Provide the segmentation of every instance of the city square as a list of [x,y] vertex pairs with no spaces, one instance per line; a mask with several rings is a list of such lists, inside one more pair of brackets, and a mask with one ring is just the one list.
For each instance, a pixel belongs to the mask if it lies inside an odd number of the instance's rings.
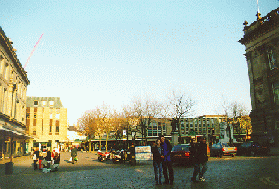
[[79,160],[75,165],[68,162],[70,156],[70,152],[61,152],[61,163],[58,172],[43,173],[41,170],[33,170],[32,159],[28,156],[19,157],[14,159],[14,171],[12,175],[4,175],[4,164],[0,164],[0,189],[19,188],[108,188],[198,188],[271,188],[279,188],[279,172],[278,168],[279,164],[278,154],[273,156],[264,156],[246,157],[242,156],[217,158],[210,158],[208,164],[208,170],[205,175],[206,181],[194,183],[190,181],[193,171],[193,166],[179,165],[174,165],[174,185],[155,185],[152,162],[138,162],[136,166],[132,166],[127,162],[124,164],[113,164],[111,160],[100,162],[97,159],[97,153],[81,152],[78,153]]
[[46,188],[132,188],[136,189],[163,188],[213,188],[252,189],[279,188],[279,5],[279,0],[215,1],[201,0],[197,2],[188,0],[144,1],[115,0],[103,1],[69,0],[65,1],[23,0],[0,1],[1,12],[0,37],[0,189],[23,188],[37,189]]

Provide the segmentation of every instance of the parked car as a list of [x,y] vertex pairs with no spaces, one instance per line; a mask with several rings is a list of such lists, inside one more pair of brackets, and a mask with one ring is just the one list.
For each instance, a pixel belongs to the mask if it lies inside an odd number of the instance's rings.
[[210,148],[210,156],[213,157],[217,157],[215,156],[222,157],[223,156],[223,152],[221,143],[215,143],[217,144],[213,144]]
[[264,145],[259,144],[258,142],[248,141],[249,142],[244,142],[243,144],[239,146],[237,153],[237,155],[248,155],[255,156],[257,154],[267,155],[270,151],[270,148]]
[[216,156],[221,157],[225,155],[229,155],[233,157],[236,155],[237,151],[237,147],[231,146],[227,143],[215,143],[217,144],[213,144],[210,149],[210,155],[212,156]]
[[231,146],[227,143],[221,143],[222,147],[223,155],[229,155],[233,157],[236,155],[237,151],[237,147],[232,146],[234,145]]
[[175,163],[187,164],[191,163],[191,153],[189,147],[190,149],[190,145],[188,144],[178,144],[180,145],[175,145],[172,149],[171,154],[172,162]]

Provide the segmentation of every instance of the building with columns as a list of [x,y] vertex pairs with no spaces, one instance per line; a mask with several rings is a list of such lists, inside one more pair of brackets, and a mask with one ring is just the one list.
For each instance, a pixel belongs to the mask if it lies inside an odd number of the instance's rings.
[[67,120],[67,109],[63,107],[62,103],[59,97],[27,97],[26,107],[27,105],[26,114],[26,128],[27,132],[32,138],[29,142],[29,146],[28,150],[31,151],[31,148],[35,147],[39,147],[41,151],[45,151],[47,149],[52,150],[55,148],[64,148],[68,140],[67,137],[67,129],[68,125]]
[[5,33],[0,26],[0,158],[10,157],[19,155],[23,155],[26,151],[26,145],[25,141],[28,137],[25,132],[26,126],[26,93],[27,87],[30,83],[27,77],[27,73],[23,68],[17,57],[16,52],[12,45],[13,43],[5,34]]
[[258,11],[257,16],[257,20],[249,25],[246,20],[244,23],[244,36],[238,41],[246,47],[245,54],[247,62],[249,79],[250,81],[250,91],[252,110],[250,114],[252,126],[252,140],[264,143],[268,142],[270,145],[279,146],[278,134],[279,130],[279,47],[279,7],[266,15],[263,18]]

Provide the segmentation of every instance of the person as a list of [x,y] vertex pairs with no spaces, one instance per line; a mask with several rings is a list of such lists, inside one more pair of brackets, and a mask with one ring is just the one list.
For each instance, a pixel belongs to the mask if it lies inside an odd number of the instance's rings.
[[34,169],[35,170],[39,169],[38,168],[37,163],[39,156],[39,152],[35,149],[37,148],[32,149],[34,150],[33,155]]
[[154,145],[151,149],[151,150],[153,154],[153,164],[155,176],[155,181],[157,186],[158,184],[160,185],[162,184],[161,180],[162,174],[162,160],[161,155],[162,157],[162,151],[160,146],[161,142],[159,139],[157,139]]
[[54,165],[53,166],[54,170],[52,171],[58,171],[58,169],[60,162],[60,153],[56,152],[55,152],[53,160],[54,160]]
[[[196,144],[192,143],[193,146],[190,150],[193,155],[194,163],[194,167],[193,176],[191,179],[191,181],[195,182],[196,180],[197,175],[199,175],[199,181],[205,181],[204,175],[207,169],[207,160],[208,162],[207,149],[206,138],[204,137],[203,136],[201,142],[197,143]],[[202,166],[202,170],[201,168]]]
[[77,148],[73,147],[71,151],[72,163],[73,165],[75,160],[75,159],[77,156]]
[[[169,141],[162,135],[160,135],[159,138],[161,142],[161,144],[162,156],[161,156],[163,160],[162,164],[163,168],[163,172],[165,181],[164,184],[169,184],[173,185],[174,177],[174,173],[173,171],[171,158],[170,156],[172,147]],[[169,172],[169,176],[168,174]]]

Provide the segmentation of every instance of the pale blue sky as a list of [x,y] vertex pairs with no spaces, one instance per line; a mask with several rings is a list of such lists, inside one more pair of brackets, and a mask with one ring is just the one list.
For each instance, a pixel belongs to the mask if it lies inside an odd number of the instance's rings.
[[[27,96],[34,96],[60,97],[64,106],[68,109],[68,119],[71,125],[86,111],[104,103],[119,108],[124,104],[128,104],[132,97],[139,96],[152,95],[159,99],[166,99],[166,95],[173,90],[183,90],[196,101],[195,115],[216,114],[224,100],[229,102],[236,101],[243,103],[250,109],[250,93],[247,67],[244,55],[246,48],[237,41],[243,36],[243,23],[246,19],[250,24],[256,20],[257,6],[257,0],[151,0],[147,1],[130,0],[91,1],[87,0],[0,0],[1,27],[14,43],[20,62],[24,65],[40,36],[44,34],[26,69],[30,83],[27,90]],[[259,0],[260,11],[263,16],[279,6],[279,0]]]

